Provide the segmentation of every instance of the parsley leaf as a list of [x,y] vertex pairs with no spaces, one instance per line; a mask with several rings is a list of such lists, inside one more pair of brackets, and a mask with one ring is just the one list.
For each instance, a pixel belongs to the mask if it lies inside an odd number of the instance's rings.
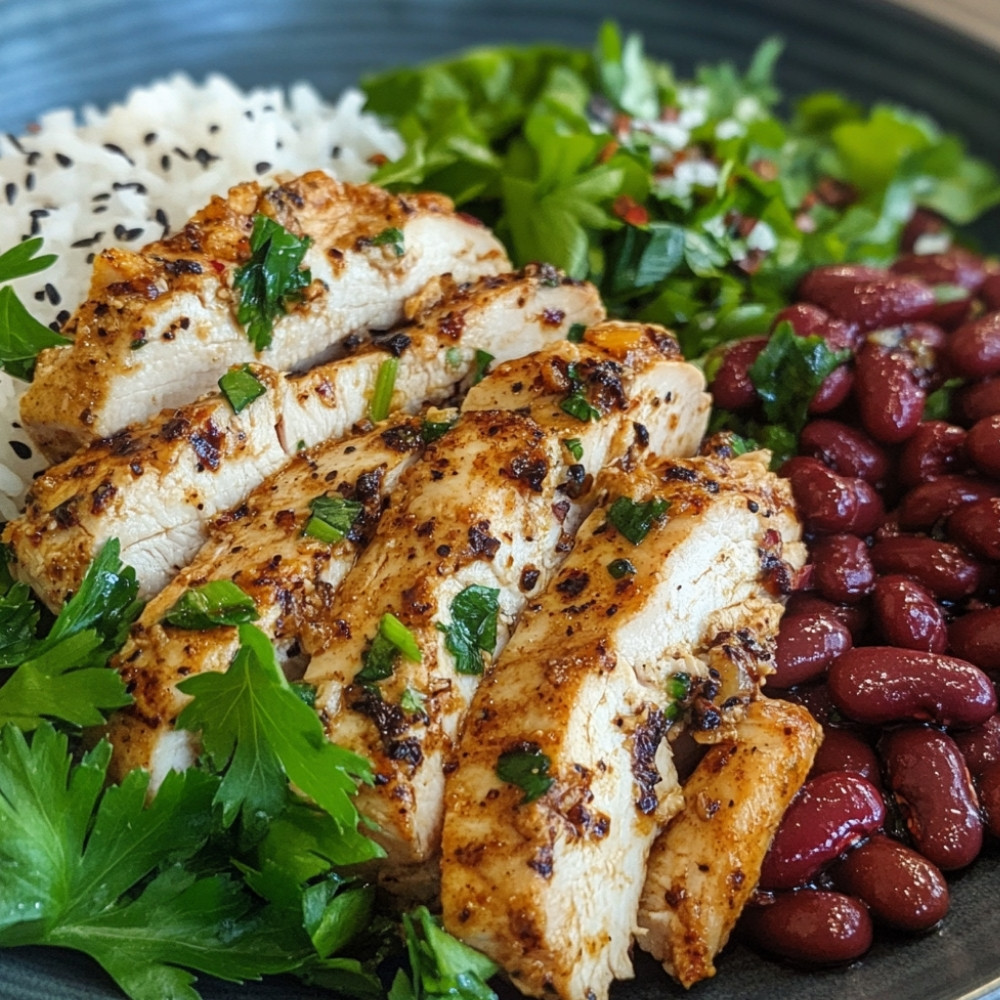
[[215,799],[223,808],[223,822],[228,827],[241,812],[247,829],[252,829],[284,810],[288,780],[332,817],[345,837],[356,839],[359,861],[374,857],[378,849],[357,834],[358,814],[352,799],[356,789],[356,780],[371,782],[371,766],[366,760],[327,741],[318,715],[299,698],[283,675],[268,637],[252,624],[239,626],[240,649],[225,673],[209,672],[183,680],[177,687],[193,698],[177,719],[178,728],[200,730],[205,753],[216,770],[225,772]]
[[471,584],[456,595],[450,604],[451,623],[446,625],[439,622],[436,627],[446,635],[445,646],[454,657],[456,671],[462,674],[477,675],[483,672],[483,653],[492,654],[496,645],[499,608],[499,589]]
[[249,340],[259,352],[271,345],[275,321],[286,312],[289,304],[301,299],[303,291],[312,281],[310,270],[301,267],[302,261],[311,242],[310,238],[297,237],[271,218],[257,214],[255,218],[250,240],[251,258],[235,272],[234,287],[239,291],[238,321],[246,327]]
[[567,450],[577,463],[581,461],[584,453],[582,443],[579,438],[566,438],[561,440]]
[[55,254],[36,255],[43,245],[43,240],[40,236],[23,241],[0,255],[0,282],[8,282],[47,269],[58,259]]
[[495,359],[494,355],[482,349],[476,349],[474,359],[474,366],[472,376],[472,384],[478,384],[485,377],[490,365]]
[[228,370],[218,381],[219,387],[234,413],[238,414],[251,402],[266,393],[266,387],[253,373],[249,366],[245,364]]
[[303,529],[303,534],[311,536],[331,544],[341,541],[347,534],[363,510],[363,505],[360,501],[349,500],[342,497],[333,497],[323,494],[313,499],[309,505],[312,515]]
[[520,804],[529,803],[544,795],[553,784],[555,779],[549,775],[550,761],[537,744],[526,742],[500,754],[496,767],[496,774],[504,782],[515,785],[525,792]]
[[658,498],[639,503],[623,496],[617,498],[608,509],[607,520],[627,539],[634,545],[639,545],[647,535],[654,522],[662,518],[670,506],[668,501]]
[[405,253],[404,239],[404,235],[402,231],[395,227],[388,227],[366,242],[371,246],[390,246],[397,257],[401,257]]
[[374,682],[391,676],[397,654],[401,654],[414,662],[421,662],[422,654],[414,636],[393,614],[386,612],[380,620],[378,629],[363,657],[363,667],[355,676],[355,682]]
[[205,630],[221,625],[233,626],[254,621],[258,615],[256,605],[252,598],[230,580],[217,580],[187,589],[162,618],[163,623],[179,628],[193,630]]

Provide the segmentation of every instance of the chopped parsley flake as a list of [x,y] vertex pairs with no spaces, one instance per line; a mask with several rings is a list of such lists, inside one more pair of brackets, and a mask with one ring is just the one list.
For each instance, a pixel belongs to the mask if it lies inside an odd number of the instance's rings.
[[563,440],[564,445],[576,462],[580,462],[584,453],[582,444],[579,438],[568,438]]
[[456,672],[463,674],[476,675],[483,673],[483,662],[482,653],[492,654],[496,646],[499,589],[471,584],[454,597],[450,607],[452,621],[447,626],[439,622],[436,627],[446,635],[445,646],[455,659]]
[[363,510],[363,506],[359,501],[349,500],[342,497],[333,497],[323,494],[311,500],[309,506],[312,515],[303,529],[303,534],[311,536],[331,544],[341,541],[346,535]]
[[397,257],[401,257],[405,253],[404,234],[400,229],[395,227],[388,227],[375,236],[371,238],[369,245],[374,246],[387,246],[391,247]]
[[496,774],[503,781],[518,787],[525,793],[520,804],[530,803],[545,794],[554,782],[554,778],[549,776],[550,760],[536,744],[526,743],[514,749],[503,752],[499,757],[496,767]]
[[656,498],[640,503],[634,501],[627,497],[618,497],[608,510],[607,519],[622,535],[635,545],[639,545],[647,535],[653,524],[664,515],[669,506],[668,501]]
[[397,656],[402,655],[414,662],[420,662],[422,658],[421,651],[412,632],[393,615],[387,612],[381,616],[378,629],[363,657],[363,667],[355,676],[354,681],[367,683],[389,678],[392,674]]
[[266,392],[266,387],[252,372],[249,366],[245,364],[227,371],[218,381],[219,387],[234,413],[238,414],[251,402]]
[[258,613],[254,600],[234,583],[228,580],[216,580],[187,590],[164,615],[162,621],[175,627],[192,630],[203,630],[222,625],[233,626],[254,621]]

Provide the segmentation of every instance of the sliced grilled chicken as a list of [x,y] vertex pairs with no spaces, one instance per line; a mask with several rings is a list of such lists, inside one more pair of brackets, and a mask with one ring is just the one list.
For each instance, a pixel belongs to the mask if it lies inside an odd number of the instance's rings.
[[[341,623],[341,635],[305,643],[312,656],[305,678],[318,686],[317,704],[331,740],[368,756],[375,763],[376,785],[360,792],[359,808],[379,824],[377,835],[390,854],[385,878],[403,880],[437,853],[441,829],[445,768],[486,659],[498,655],[525,603],[541,590],[572,546],[573,531],[596,501],[593,477],[605,464],[634,462],[647,451],[691,453],[704,431],[707,413],[702,373],[680,359],[675,343],[660,329],[609,322],[586,332],[584,344],[566,343],[503,365],[468,393],[460,422],[402,477],[397,502],[340,590],[330,616]],[[394,657],[389,675],[375,680],[371,649],[387,613],[397,617],[419,649],[419,662],[402,654]],[[463,630],[476,636],[477,620],[463,605],[484,608],[483,593],[467,588],[489,588],[498,610],[482,614],[497,632],[459,661]]]
[[522,993],[576,1000],[605,998],[612,979],[632,976],[630,952],[648,853],[662,826],[682,805],[682,796],[664,735],[685,717],[697,728],[717,728],[741,701],[717,703],[720,683],[708,663],[708,650],[719,641],[720,626],[758,619],[761,604],[781,609],[761,562],[762,537],[775,529],[787,547],[786,557],[801,565],[803,554],[789,491],[756,454],[729,461],[712,457],[672,460],[602,475],[603,502],[580,527],[575,547],[546,591],[530,602],[513,637],[475,695],[447,785],[442,850],[442,904],[446,928],[499,963]]
[[289,379],[262,365],[249,366],[266,391],[237,414],[218,391],[95,443],[37,478],[29,493],[25,514],[8,525],[3,536],[15,555],[15,573],[55,609],[76,589],[88,565],[107,538],[119,538],[124,562],[135,567],[144,597],[159,591],[205,540],[205,524],[215,514],[231,507],[300,448],[346,434],[367,416],[379,371],[387,361],[397,364],[392,404],[413,413],[426,403],[445,403],[489,354],[502,362],[565,337],[574,324],[591,324],[603,318],[603,307],[592,285],[570,281],[548,267],[531,267],[514,274],[489,276],[464,284],[438,279],[409,304],[410,321],[382,340],[355,346],[356,353]]
[[685,988],[715,974],[714,958],[720,952],[758,881],[764,857],[786,807],[805,780],[823,733],[805,708],[785,702],[761,698],[749,704],[744,717],[736,723],[734,737],[710,748],[684,786],[684,807],[652,848],[639,911],[640,942]]
[[[232,581],[254,600],[258,614],[256,624],[273,639],[279,659],[292,673],[305,623],[321,616],[378,522],[391,491],[423,447],[421,417],[397,420],[346,441],[324,443],[298,455],[256,488],[240,507],[217,518],[210,526],[211,536],[192,562],[147,604],[115,662],[133,698],[133,704],[113,716],[106,732],[114,748],[111,771],[118,778],[137,766],[151,771],[151,788],[157,788],[169,770],[189,767],[197,754],[197,741],[190,732],[174,731],[173,723],[187,699],[174,685],[185,677],[211,670],[226,670],[239,648],[238,629],[227,625],[196,631],[169,624],[163,619],[188,590],[218,580]],[[319,496],[340,497],[363,505],[347,536],[331,544],[304,530],[312,515],[310,504]]]
[[[216,198],[173,236],[150,244],[138,253],[113,248],[96,258],[88,300],[74,314],[64,330],[74,343],[41,352],[33,382],[21,403],[22,422],[51,461],[64,459],[80,447],[171,407],[182,406],[213,387],[216,381],[231,365],[258,360],[277,370],[305,369],[331,357],[350,334],[390,328],[404,319],[404,301],[437,275],[450,274],[458,283],[507,270],[510,264],[498,239],[472,218],[455,212],[448,198],[433,194],[393,195],[374,186],[339,183],[319,170],[267,190],[252,182],[233,187],[226,198]],[[258,353],[237,316],[241,293],[233,287],[236,271],[251,258],[250,237],[257,214],[273,219],[295,236],[312,240],[301,265],[311,272],[312,282],[275,322],[271,345]]]

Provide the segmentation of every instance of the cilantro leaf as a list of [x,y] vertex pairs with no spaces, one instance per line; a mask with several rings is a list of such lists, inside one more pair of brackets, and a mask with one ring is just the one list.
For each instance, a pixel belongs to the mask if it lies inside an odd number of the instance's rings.
[[451,623],[447,625],[439,622],[436,627],[446,635],[445,646],[455,659],[455,668],[458,673],[476,675],[483,673],[483,653],[492,654],[496,646],[499,608],[499,589],[471,584],[456,595],[450,605]]
[[662,518],[669,507],[669,502],[659,498],[654,498],[644,502],[637,502],[628,497],[620,496],[612,503],[607,512],[607,520],[626,538],[634,545],[639,545],[647,535],[654,522]]
[[255,218],[250,240],[251,258],[236,271],[233,284],[240,296],[236,319],[247,328],[248,338],[257,351],[262,351],[272,343],[274,322],[286,312],[289,304],[301,299],[303,291],[312,281],[310,270],[300,267],[311,240],[297,237],[271,218],[257,214]]
[[302,532],[332,545],[345,537],[363,510],[363,504],[358,501],[350,500],[340,497],[333,497],[323,494],[313,499],[309,505],[312,514]]
[[496,774],[504,782],[515,785],[525,793],[520,804],[530,803],[545,794],[554,783],[554,778],[549,776],[550,760],[537,744],[526,742],[500,754],[496,767]]
[[266,387],[253,373],[249,366],[245,364],[228,370],[218,381],[219,387],[234,413],[238,414],[250,403],[266,392]]
[[221,625],[232,626],[250,622],[256,619],[258,614],[256,605],[252,598],[230,580],[215,580],[186,590],[162,618],[163,623],[182,629],[199,630],[209,629]]

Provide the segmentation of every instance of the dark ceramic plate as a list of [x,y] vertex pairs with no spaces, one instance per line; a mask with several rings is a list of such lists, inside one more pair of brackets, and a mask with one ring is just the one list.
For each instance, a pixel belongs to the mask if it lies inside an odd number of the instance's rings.
[[[182,68],[197,77],[219,70],[243,86],[309,80],[330,96],[368,71],[427,58],[471,45],[507,41],[554,40],[589,46],[600,21],[611,13],[627,28],[642,31],[653,54],[671,59],[682,73],[702,61],[732,58],[744,64],[757,41],[776,32],[788,41],[778,76],[789,95],[821,87],[837,88],[863,100],[887,98],[927,111],[946,127],[964,135],[975,153],[1000,162],[1000,56],[981,45],[874,0],[619,0],[465,0],[128,0],[0,0],[0,129],[20,133],[35,115],[51,107],[118,100],[133,86]],[[953,883],[953,908],[942,928],[919,940],[882,940],[862,963],[847,969],[807,974],[763,961],[736,944],[723,955],[718,978],[695,987],[690,995],[708,1000],[967,1000],[1000,996],[1000,854],[995,850]],[[0,997],[16,1000],[96,1000],[121,996],[110,981],[82,956],[40,949],[0,950]],[[205,1000],[276,998],[302,1000],[320,995],[291,980],[278,979],[242,987],[212,982],[200,984]],[[639,958],[636,981],[617,985],[612,1000],[648,1000],[685,995],[652,962]],[[982,232],[995,248],[1000,244],[994,219]]]

